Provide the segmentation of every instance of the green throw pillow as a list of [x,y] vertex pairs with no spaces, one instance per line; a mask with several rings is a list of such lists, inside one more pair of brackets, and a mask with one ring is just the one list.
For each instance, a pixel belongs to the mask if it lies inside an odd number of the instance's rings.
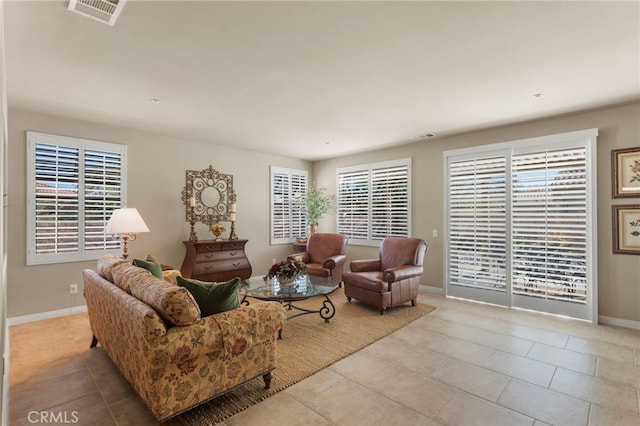
[[229,281],[224,283],[216,283],[184,278],[180,276],[176,277],[178,285],[186,288],[193,296],[200,308],[202,317],[239,308],[238,290],[240,279],[236,277]]
[[146,260],[134,259],[133,264],[136,266],[146,269],[152,273],[152,274],[158,278],[163,279],[163,274],[161,265],[158,262]]

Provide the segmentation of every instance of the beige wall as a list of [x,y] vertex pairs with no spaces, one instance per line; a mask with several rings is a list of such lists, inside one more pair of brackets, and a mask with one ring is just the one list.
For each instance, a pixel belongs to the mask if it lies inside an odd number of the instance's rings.
[[[611,204],[640,203],[640,199],[611,199],[611,178],[610,153],[612,149],[640,146],[640,104],[630,105],[559,117],[522,124],[448,137],[441,137],[400,147],[338,158],[314,163],[314,177],[319,186],[325,186],[335,193],[335,171],[337,167],[409,157],[413,158],[413,235],[424,238],[429,245],[422,284],[443,289],[443,242],[442,235],[444,220],[443,213],[443,151],[460,148],[515,140],[598,127],[598,183],[597,187],[598,207],[598,255],[599,315],[631,321],[640,322],[640,255],[614,255],[612,251],[611,220]],[[377,248],[349,246],[347,254],[349,259],[377,256]],[[320,229],[330,230],[335,228],[335,215],[323,219]],[[438,229],[439,238],[433,238],[431,232]]]
[[[413,160],[413,235],[423,237],[430,246],[425,262],[424,285],[443,289],[443,150],[508,141],[590,128],[598,128],[598,163],[599,315],[640,322],[640,256],[612,254],[611,229],[611,204],[640,203],[640,199],[611,200],[610,150],[640,145],[640,103],[460,135],[435,139],[394,148],[311,163],[299,160],[99,125],[14,109],[9,110],[9,181],[10,191],[8,215],[8,316],[13,317],[84,305],[83,298],[73,299],[68,292],[69,283],[81,283],[81,270],[95,266],[94,261],[26,267],[25,226],[25,130],[31,130],[126,144],[129,148],[129,184],[128,205],[139,209],[152,232],[141,236],[129,246],[132,257],[153,253],[163,261],[180,267],[184,253],[183,240],[187,238],[189,230],[180,201],[180,193],[184,184],[184,170],[202,170],[210,164],[223,173],[232,173],[238,198],[237,230],[239,237],[250,239],[247,249],[255,275],[262,275],[272,258],[282,258],[291,251],[289,245],[269,246],[269,165],[310,169],[318,184],[335,193],[335,167],[409,157]],[[377,248],[348,246],[348,260],[377,256]],[[319,231],[334,232],[336,215],[329,215],[320,221]],[[197,233],[202,238],[208,235],[206,228],[200,227]],[[431,237],[434,229],[440,234],[437,238]]]
[[6,316],[6,223],[5,216],[7,187],[6,189],[7,160],[6,156],[8,140],[7,135],[7,117],[5,61],[3,4],[0,2],[0,190],[2,190],[2,207],[0,210],[0,352],[2,355],[2,378],[0,382],[0,423],[6,424],[8,420],[8,398],[9,352],[8,344],[5,345],[8,335]]
[[[249,240],[246,248],[255,275],[263,275],[273,258],[283,258],[292,251],[290,245],[269,246],[269,165],[311,170],[311,163],[301,160],[219,146],[193,141],[105,126],[10,108],[9,118],[8,180],[9,184],[8,233],[8,317],[28,315],[84,305],[81,270],[95,267],[95,261],[32,266],[26,266],[26,130],[124,144],[128,146],[128,207],[137,207],[151,232],[140,236],[128,246],[131,258],[144,256],[150,252],[164,262],[180,268],[185,251],[182,241],[189,237],[189,225],[185,221],[180,195],[185,183],[185,170],[202,170],[211,165],[220,172],[234,174],[234,186],[237,196],[237,217],[236,230],[238,237]],[[201,224],[196,230],[200,239],[211,238],[211,233]],[[69,294],[69,285],[73,283],[80,284],[80,294],[73,296]]]

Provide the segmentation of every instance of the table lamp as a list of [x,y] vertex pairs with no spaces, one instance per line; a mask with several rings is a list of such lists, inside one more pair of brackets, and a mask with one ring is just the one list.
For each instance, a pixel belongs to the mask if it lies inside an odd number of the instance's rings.
[[127,243],[136,239],[138,233],[149,232],[148,228],[138,212],[136,208],[121,208],[113,211],[112,215],[105,227],[105,233],[119,236],[123,243],[123,251],[122,258],[127,260],[128,254]]

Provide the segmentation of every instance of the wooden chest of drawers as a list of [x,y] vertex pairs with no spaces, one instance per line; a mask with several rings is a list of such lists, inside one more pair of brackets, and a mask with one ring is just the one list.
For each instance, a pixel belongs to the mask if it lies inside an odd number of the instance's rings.
[[181,269],[182,276],[188,278],[192,278],[204,281],[219,282],[226,281],[236,277],[247,279],[251,277],[252,269],[244,248],[248,240],[239,240],[206,240],[195,242],[183,241],[187,250]]

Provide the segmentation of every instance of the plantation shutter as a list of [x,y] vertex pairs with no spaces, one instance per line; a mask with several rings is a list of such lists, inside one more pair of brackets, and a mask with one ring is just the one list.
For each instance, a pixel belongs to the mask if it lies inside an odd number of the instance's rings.
[[391,167],[375,168],[371,170],[371,236],[373,240],[382,240],[387,237],[405,237],[409,235],[409,230],[408,165],[400,165]]
[[271,192],[272,206],[271,205],[272,218],[271,223],[272,233],[271,237],[272,241],[276,240],[280,240],[288,238],[288,227],[286,221],[286,206],[288,206],[288,174],[284,173],[272,172],[272,179],[271,184],[272,188]]
[[345,171],[338,174],[338,201],[337,205],[338,223],[338,233],[344,235],[351,241],[368,239],[369,207],[369,175],[368,170],[362,170]]
[[597,128],[444,152],[447,165],[446,194],[446,292],[453,296],[597,321],[597,229],[596,156]]
[[304,207],[300,201],[303,199],[306,193],[307,185],[307,174],[292,173],[291,176],[291,185],[290,189],[291,193],[290,215],[291,213],[290,228],[290,234],[291,238],[303,237],[307,235],[307,221]]
[[586,303],[587,267],[587,171],[586,148],[579,148],[518,154],[513,156],[513,222],[512,227],[513,243],[513,292],[543,298]]
[[125,164],[126,146],[120,145],[31,132],[27,132],[27,201],[27,265],[36,264],[95,259],[112,249],[119,249],[120,242],[104,232],[104,227],[114,209],[122,207],[125,193]]
[[104,228],[113,211],[121,206],[122,200],[122,154],[118,152],[111,152],[99,150],[86,149],[84,157],[84,168],[85,172],[84,187],[84,202],[85,220],[84,235],[85,249],[90,250],[101,250],[119,248],[119,241],[104,233]]
[[506,275],[505,263],[506,247],[506,157],[502,155],[495,157],[452,161],[449,166],[449,236],[449,283],[453,285],[505,291]]
[[37,143],[35,147],[35,186],[34,190],[35,220],[34,250],[36,255],[48,255],[62,253],[77,252],[79,248],[79,199],[78,188],[80,176],[79,163],[79,149],[75,147],[52,145]]
[[271,243],[274,244],[292,242],[295,238],[307,235],[307,223],[303,205],[300,202],[306,193],[307,183],[307,171],[303,170],[297,170],[275,167],[271,167]]
[[410,199],[411,189],[411,158],[341,168],[337,169],[338,198],[337,202],[338,226],[338,233],[345,235],[349,240],[351,244],[360,244],[377,246],[385,237],[408,237],[411,233]]

